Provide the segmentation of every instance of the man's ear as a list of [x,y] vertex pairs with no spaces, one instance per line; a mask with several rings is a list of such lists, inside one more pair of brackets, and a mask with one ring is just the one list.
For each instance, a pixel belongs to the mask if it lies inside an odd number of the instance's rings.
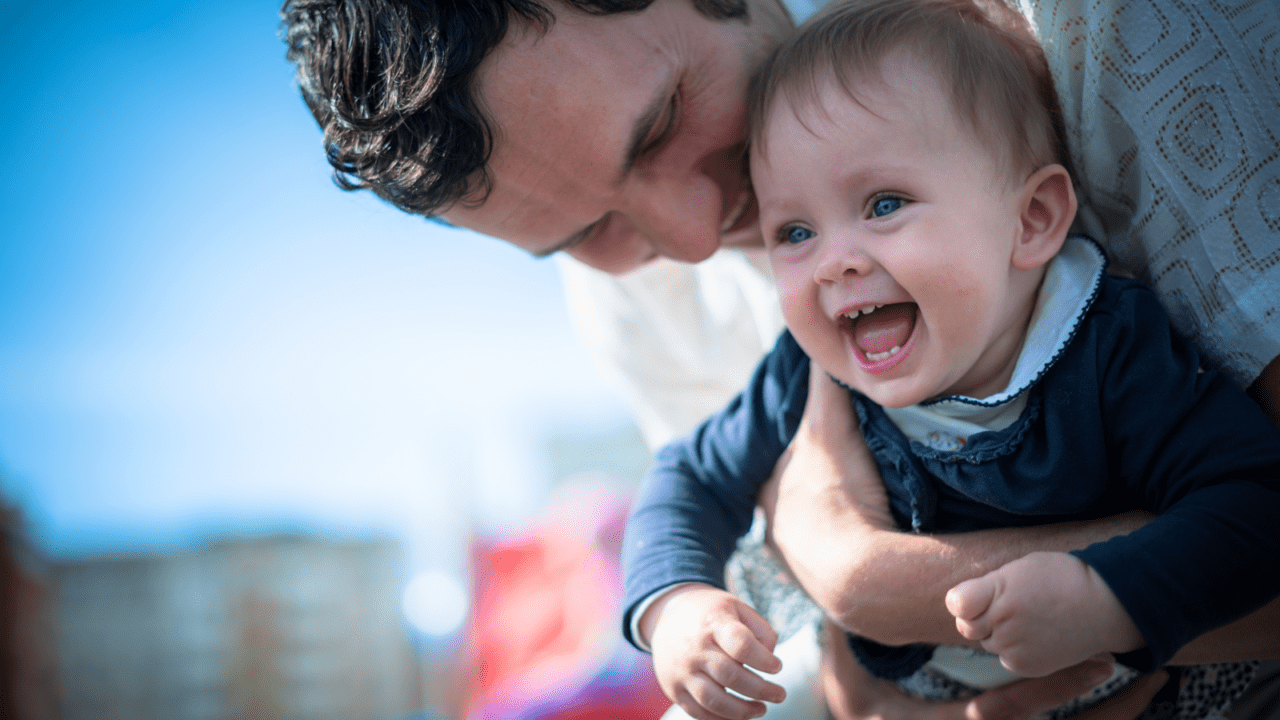
[[1024,186],[1021,198],[1020,231],[1011,261],[1015,268],[1022,270],[1034,269],[1049,261],[1058,251],[1064,242],[1076,212],[1077,203],[1070,175],[1062,165],[1052,164],[1042,168],[1029,177]]

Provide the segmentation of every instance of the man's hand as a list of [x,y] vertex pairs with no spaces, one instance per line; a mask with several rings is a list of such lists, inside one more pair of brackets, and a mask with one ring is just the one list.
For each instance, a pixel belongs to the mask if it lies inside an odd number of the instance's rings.
[[[876,465],[865,443],[855,418],[849,393],[838,385],[817,365],[813,364],[810,371],[809,390],[804,415],[790,446],[779,461],[772,480],[762,491],[761,505],[770,514],[777,510],[775,501],[787,501],[792,495],[800,499],[791,505],[799,507],[808,502],[824,503],[842,521],[861,524],[863,532],[896,532],[897,528],[889,509],[887,496]],[[801,534],[789,532],[787,539]],[[794,539],[802,540],[812,533]]]
[[[832,381],[820,367],[812,365],[808,398],[802,421],[793,440],[776,467],[773,478],[762,489],[758,502],[767,515],[767,538],[804,589],[839,625],[882,642],[894,642],[882,632],[889,625],[904,633],[918,631],[921,618],[899,611],[897,593],[888,604],[877,601],[886,596],[873,590],[893,586],[892,579],[879,584],[878,569],[896,565],[894,555],[901,539],[889,510],[887,496],[878,471],[856,423],[849,393]],[[872,583],[873,592],[853,592]],[[939,628],[953,633],[949,619]],[[830,552],[833,547],[843,548],[839,553]],[[872,626],[881,632],[867,632]]]
[[[691,583],[668,592],[647,609],[641,620],[641,635],[649,638],[656,677],[664,693],[687,713],[698,720],[745,720],[763,715],[767,709],[762,701],[780,702],[786,698],[782,686],[766,681],[747,667],[774,674],[782,669],[781,661],[772,653],[778,638],[775,631],[758,613],[730,593],[706,585]],[[735,697],[725,690],[730,690],[746,698]]]
[[946,608],[955,616],[957,629],[966,639],[980,641],[984,649],[999,656],[1004,667],[1025,677],[1039,677],[1101,655],[1138,649],[1144,641],[1133,622],[1101,576],[1079,558],[1062,552],[1034,552],[982,576],[959,584],[946,593]]
[[[1086,662],[1044,677],[1016,682],[984,693],[970,700],[932,703],[912,698],[901,692],[893,683],[875,678],[864,670],[850,652],[842,631],[828,623],[826,649],[824,653],[821,678],[832,717],[836,720],[1028,720],[1081,695],[1109,679],[1112,673],[1110,663]],[[1162,671],[1137,681],[1116,696],[1076,717],[1076,720],[1131,720],[1139,715],[1167,680],[1167,674]]]

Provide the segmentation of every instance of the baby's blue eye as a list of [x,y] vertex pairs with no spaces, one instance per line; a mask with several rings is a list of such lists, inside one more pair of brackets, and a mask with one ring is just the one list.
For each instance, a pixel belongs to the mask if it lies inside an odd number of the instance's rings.
[[790,244],[797,244],[805,241],[815,236],[815,233],[803,227],[797,226],[793,226],[783,230],[782,235],[783,241]]
[[892,213],[901,208],[904,203],[901,198],[889,196],[880,198],[874,201],[871,213],[873,217],[882,217]]

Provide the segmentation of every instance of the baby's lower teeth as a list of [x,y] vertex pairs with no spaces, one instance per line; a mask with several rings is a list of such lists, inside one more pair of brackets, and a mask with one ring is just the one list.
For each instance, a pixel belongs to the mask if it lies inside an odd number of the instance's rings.
[[893,346],[890,350],[877,353],[867,353],[867,358],[873,362],[877,362],[885,359],[897,354],[901,350],[901,346]]

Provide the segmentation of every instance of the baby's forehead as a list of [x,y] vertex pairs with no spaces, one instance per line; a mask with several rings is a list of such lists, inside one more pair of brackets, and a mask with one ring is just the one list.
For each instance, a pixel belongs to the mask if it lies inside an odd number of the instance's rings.
[[[894,121],[932,117],[935,127],[958,128],[999,171],[1017,180],[1021,170],[1010,142],[1001,142],[997,134],[980,130],[981,119],[970,114],[948,86],[944,75],[935,71],[928,62],[920,62],[906,54],[887,59],[876,66],[838,73],[828,67],[803,77],[788,78],[777,86],[760,117],[760,128],[752,128],[750,153],[753,172],[768,164],[769,138],[783,132],[788,140],[797,138],[797,126],[816,140],[840,142],[843,122],[849,122],[850,114],[841,111],[843,104],[851,103],[872,116],[888,121],[892,133]],[[936,140],[924,131],[917,139],[926,144]],[[867,117],[859,112],[853,117]]]
[[[946,115],[1017,173],[1066,159],[1062,131],[1055,121],[1057,103],[1047,65],[1023,16],[997,2],[983,9],[962,1],[955,4],[893,0],[856,0],[834,3],[785,42],[765,64],[752,87],[748,112],[751,142],[767,147],[772,119],[781,117],[780,108],[817,119],[831,106],[845,101],[862,102],[874,93],[891,98],[896,94],[945,102]],[[894,66],[915,72],[909,83],[902,84],[903,73],[889,72]],[[825,92],[832,83],[840,92]]]
[[876,64],[864,67],[835,69],[829,65],[818,67],[807,73],[793,73],[777,83],[759,117],[759,126],[752,129],[751,140],[758,145],[767,145],[769,134],[775,132],[778,118],[792,118],[812,132],[840,129],[834,118],[848,102],[877,117],[926,114],[948,124],[958,123],[969,125],[953,93],[947,89],[944,79],[931,66],[908,55],[896,54]]
[[908,105],[914,96],[936,98],[941,97],[954,112],[953,100],[945,90],[944,74],[919,53],[900,45],[874,55],[863,53],[846,53],[841,57],[805,57],[804,61],[785,64],[776,68],[768,87],[763,89],[761,112],[754,118],[760,127],[752,127],[752,140],[768,132],[770,120],[780,112],[790,112],[797,116],[826,116],[833,103],[850,101],[865,106],[873,102],[901,102]]

